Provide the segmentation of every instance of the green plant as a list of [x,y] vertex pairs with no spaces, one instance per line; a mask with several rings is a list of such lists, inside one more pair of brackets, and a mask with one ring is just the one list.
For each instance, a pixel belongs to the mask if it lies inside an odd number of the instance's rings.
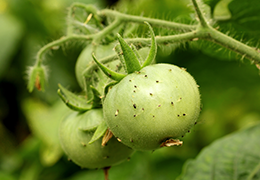
[[[247,59],[259,69],[260,55],[257,48],[251,47],[219,31],[210,17],[212,15],[203,7],[206,5],[199,1],[191,0],[197,16],[192,21],[197,23],[191,24],[187,24],[126,14],[113,10],[107,9],[99,10],[93,6],[79,3],[73,3],[69,9],[68,16],[71,20],[74,14],[74,8],[83,8],[87,13],[87,21],[78,25],[80,29],[84,28],[84,31],[75,31],[73,21],[69,21],[67,32],[66,36],[50,43],[41,48],[38,53],[36,63],[31,69],[31,73],[29,77],[28,89],[32,92],[34,84],[38,89],[44,89],[47,73],[43,65],[43,57],[45,52],[50,49],[72,40],[79,41],[91,42],[87,48],[92,48],[88,50],[88,56],[90,56],[90,52],[94,51],[97,55],[99,52],[98,48],[111,43],[115,43],[116,54],[110,48],[109,56],[101,56],[98,63],[96,59],[97,64],[92,63],[84,70],[76,70],[77,78],[86,80],[78,80],[85,96],[87,94],[87,99],[72,93],[60,86],[59,93],[65,103],[71,108],[77,111],[87,111],[104,106],[105,116],[108,112],[113,115],[107,119],[120,115],[121,111],[117,108],[112,110],[112,114],[109,110],[112,109],[109,104],[114,99],[115,95],[110,95],[122,82],[132,75],[137,77],[137,74],[146,68],[153,67],[159,67],[158,65],[148,66],[155,57],[155,51],[157,44],[159,48],[171,50],[172,44],[184,43],[195,44],[199,41],[204,40],[214,43],[228,49],[237,54],[240,59]],[[137,51],[143,47],[149,47],[151,39],[142,33],[141,37],[137,30],[143,28],[142,23],[146,22],[152,26],[155,32],[159,32],[156,36],[151,35],[152,39],[152,45],[147,60],[141,63],[135,63],[140,59]],[[189,130],[196,121],[198,115],[199,99],[199,95],[197,91],[194,102],[196,107],[194,117],[189,121],[188,128],[185,128],[176,135],[169,134],[169,136],[177,137],[182,135]],[[110,63],[119,59],[121,63],[120,65],[126,69],[128,75],[108,70],[106,67],[101,65]],[[120,82],[111,81],[102,76],[89,80],[95,70],[102,75],[101,71],[97,68],[98,66],[109,76],[113,79]],[[155,149],[169,137],[160,137],[160,141],[156,141],[155,145],[149,145],[148,149]],[[130,146],[131,136],[120,138],[120,134],[114,133],[123,143],[125,138],[129,140],[126,144]],[[139,103],[132,102],[129,106],[134,112]],[[115,41],[119,38],[123,53],[123,56]],[[108,125],[113,133],[117,124],[109,125],[109,120],[107,120]],[[160,76],[158,75],[152,79],[155,83]],[[136,149],[147,149],[138,145]],[[257,175],[251,173],[251,179]],[[102,132],[104,133],[107,127],[105,125]],[[106,83],[101,83],[103,79],[106,79]],[[97,139],[104,135],[100,133]],[[160,29],[164,29],[160,36]],[[86,60],[91,63],[91,58]],[[132,44],[131,48],[126,44]],[[254,173],[258,171],[258,165]],[[137,24],[142,27],[134,26]],[[196,86],[195,82],[192,87]],[[117,36],[118,32],[121,36]],[[133,143],[136,140],[132,139]],[[130,112],[130,115],[134,113]]]

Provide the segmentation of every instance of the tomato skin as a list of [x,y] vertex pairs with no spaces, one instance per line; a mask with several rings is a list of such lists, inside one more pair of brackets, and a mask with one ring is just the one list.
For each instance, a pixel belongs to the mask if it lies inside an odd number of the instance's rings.
[[91,144],[88,144],[94,133],[94,129],[89,131],[84,131],[80,129],[87,122],[83,122],[89,120],[90,120],[88,114],[91,110],[91,117],[93,117],[93,111],[95,116],[96,114],[96,118],[101,119],[103,118],[102,109],[93,109],[82,114],[77,112],[73,112],[66,118],[62,122],[60,128],[60,139],[61,145],[63,149],[70,159],[76,164],[84,168],[94,169],[99,168],[109,167],[120,163],[130,157],[133,152],[133,150],[119,142],[113,136],[112,140],[111,138],[105,147],[101,146],[102,137],[96,141]]
[[197,84],[191,75],[184,70],[176,66],[168,64],[155,64],[143,68],[139,71],[128,75],[124,78],[109,91],[104,101],[103,107],[104,113],[104,117],[108,126],[115,136],[119,138],[124,144],[136,150],[154,150],[160,147],[163,142],[170,138],[177,138],[182,136],[192,128],[197,120],[200,112],[200,96]]
[[[87,45],[82,51],[79,56],[76,63],[75,68],[75,70],[76,78],[81,88],[84,89],[84,83],[85,79],[83,75],[84,70],[93,64],[95,64],[92,58],[93,47],[91,45]],[[113,50],[115,43],[110,43],[112,44],[104,45],[98,45],[95,52],[99,52],[94,54],[100,59],[110,55],[114,55],[117,54]],[[91,74],[92,76],[92,72],[90,72]]]

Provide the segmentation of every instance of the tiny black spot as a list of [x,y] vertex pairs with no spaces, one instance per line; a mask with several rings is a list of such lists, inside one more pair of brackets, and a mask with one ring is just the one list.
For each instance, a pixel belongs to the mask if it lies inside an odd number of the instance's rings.
[[108,73],[108,76],[111,77],[111,74]]
[[136,117],[136,115],[133,116]]
[[185,112],[183,115],[184,116],[186,116]]
[[138,88],[136,87],[138,86],[134,85],[135,88]]
[[109,157],[110,156],[105,156],[104,159],[108,159]]
[[138,71],[137,74],[140,74],[142,72]]
[[176,115],[179,117],[180,117],[180,115]]
[[150,93],[151,96],[154,94]]
[[129,82],[133,81],[131,80],[130,78]]
[[133,90],[134,93],[137,91]]
[[174,106],[174,104],[175,103],[171,102],[171,105]]
[[152,116],[155,117],[155,115]]
[[146,75],[144,75],[144,77],[149,77]]
[[144,110],[144,108],[141,109]]
[[190,130],[188,130],[188,133],[190,133]]
[[130,142],[133,142],[133,139],[131,137]]
[[180,136],[183,138],[184,136],[185,135]]
[[136,104],[133,104],[133,106],[136,110]]
[[156,82],[157,83],[159,83],[158,79]]
[[196,122],[193,124],[196,125],[198,123]]

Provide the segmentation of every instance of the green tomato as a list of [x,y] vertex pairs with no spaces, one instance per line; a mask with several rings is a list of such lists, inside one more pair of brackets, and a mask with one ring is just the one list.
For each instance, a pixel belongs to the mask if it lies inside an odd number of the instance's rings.
[[[84,84],[85,79],[83,75],[85,69],[94,64],[95,64],[92,58],[93,47],[91,45],[87,45],[82,51],[77,60],[75,67],[76,78],[81,88],[84,89],[85,83]],[[99,52],[94,54],[100,59],[110,55],[114,55],[117,54],[113,50],[115,43],[110,43],[112,44],[104,45],[100,45],[96,48],[96,52]],[[99,71],[97,67],[95,70],[98,71]],[[89,75],[93,75],[93,72],[89,72],[92,73]]]
[[192,76],[183,69],[174,65],[166,64],[153,64],[145,67],[139,71],[128,75],[124,78],[109,91],[104,101],[103,107],[104,117],[109,128],[113,133],[117,137],[126,145],[136,150],[154,150],[158,148],[164,143],[171,138],[177,138],[182,136],[186,133],[193,127],[197,120],[200,112],[200,95],[197,84]]
[[101,146],[102,138],[90,144],[89,143],[94,133],[95,128],[91,128],[88,130],[83,130],[85,126],[92,127],[91,125],[95,125],[96,120],[98,122],[103,120],[103,116],[102,109],[93,109],[83,113],[74,112],[62,121],[60,128],[60,139],[61,145],[63,149],[70,159],[76,164],[84,168],[88,168],[92,169],[109,167],[117,164],[129,158],[134,151],[130,148],[117,141],[114,137],[109,140],[105,147]]

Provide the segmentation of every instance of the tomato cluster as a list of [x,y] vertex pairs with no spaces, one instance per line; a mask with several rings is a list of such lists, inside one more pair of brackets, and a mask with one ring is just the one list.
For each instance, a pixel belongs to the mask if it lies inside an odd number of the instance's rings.
[[[70,159],[81,167],[92,168],[105,168],[119,163],[128,158],[136,150],[154,150],[165,146],[182,145],[182,143],[178,138],[182,136],[186,133],[196,124],[200,111],[200,95],[198,87],[193,77],[184,69],[171,64],[153,64],[156,55],[157,47],[153,31],[148,23],[151,35],[151,48],[142,48],[138,50],[134,47],[128,45],[120,35],[118,35],[119,44],[113,43],[94,47],[90,45],[83,50],[77,61],[75,70],[78,82],[86,96],[82,97],[71,93],[61,86],[59,93],[61,97],[68,106],[79,112],[73,112],[62,122],[60,130],[60,138],[62,147]],[[110,57],[100,62],[97,60],[105,57]],[[112,50],[116,48],[116,52]]]

